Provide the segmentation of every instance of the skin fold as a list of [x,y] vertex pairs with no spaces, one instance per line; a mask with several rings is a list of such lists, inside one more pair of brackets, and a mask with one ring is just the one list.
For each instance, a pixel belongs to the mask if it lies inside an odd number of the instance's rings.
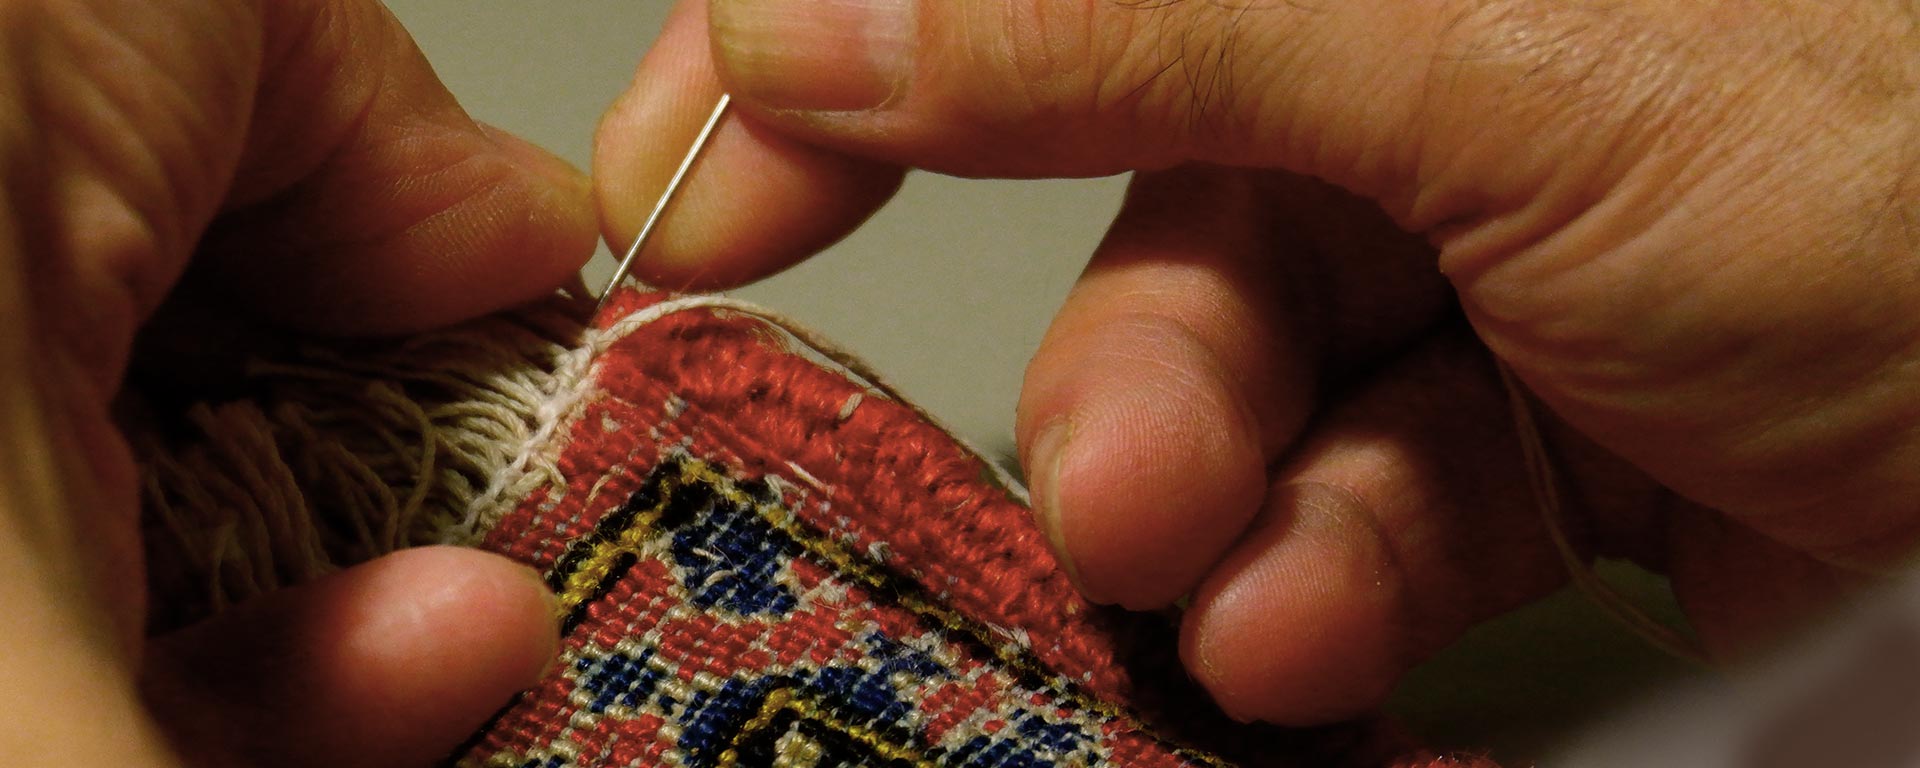
[[[723,88],[739,101],[638,271],[674,288],[730,286],[780,270],[847,234],[895,191],[906,168],[1017,178],[1138,172],[1127,202],[1030,366],[1017,427],[1041,522],[1087,595],[1134,608],[1190,597],[1183,646],[1189,667],[1232,715],[1298,724],[1340,717],[1375,705],[1402,671],[1473,624],[1549,592],[1565,580],[1534,517],[1494,365],[1498,359],[1557,417],[1545,430],[1564,468],[1570,532],[1586,554],[1628,556],[1668,573],[1701,638],[1720,656],[1740,656],[1906,562],[1920,524],[1920,253],[1920,17],[1898,0],[1562,3],[1539,0],[1140,2],[1133,0],[685,0],[601,125],[592,182],[548,154],[467,118],[386,10],[370,0],[0,0],[0,446],[0,602],[10,613],[0,665],[0,741],[18,761],[68,765],[427,765],[537,676],[554,652],[549,596],[525,570],[484,554],[432,550],[402,553],[275,596],[174,636],[146,639],[134,468],[109,412],[144,323],[173,295],[230,324],[329,334],[404,334],[543,296],[580,267],[599,232],[625,243],[678,160],[650,150],[692,135]],[[451,647],[486,664],[436,664]]]
[[[1140,609],[1192,595],[1183,633],[1188,668],[1238,717],[1319,723],[1374,706],[1403,671],[1477,622],[1548,593],[1565,582],[1527,489],[1494,359],[1558,417],[1546,429],[1565,476],[1569,533],[1585,554],[1628,557],[1667,573],[1704,644],[1721,659],[1749,654],[1907,561],[1920,519],[1919,303],[1920,42],[1913,5],[1899,2],[1585,3],[1467,0],[1427,3],[686,0],[601,128],[594,172],[606,231],[617,242],[631,232],[672,161],[644,154],[641,138],[688,134],[723,89],[742,109],[638,270],[657,284],[719,288],[773,272],[861,222],[907,167],[1012,179],[1137,171],[1130,196],[1029,366],[1017,429],[1041,524],[1089,597]],[[742,191],[730,177],[780,180]]]
[[27,765],[171,765],[183,755],[196,765],[425,765],[470,733],[515,691],[535,681],[556,650],[550,597],[531,571],[487,554],[429,549],[403,553],[281,593],[178,635],[146,639],[135,471],[108,411],[140,327],[185,273],[196,310],[236,329],[269,324],[316,333],[396,333],[441,325],[546,294],[584,263],[595,242],[589,186],[581,174],[529,145],[475,123],[461,111],[385,8],[370,2],[129,2],[0,2],[6,34],[0,37],[0,180],[9,201],[0,219],[0,457],[0,598],[10,622],[0,663],[0,744]]

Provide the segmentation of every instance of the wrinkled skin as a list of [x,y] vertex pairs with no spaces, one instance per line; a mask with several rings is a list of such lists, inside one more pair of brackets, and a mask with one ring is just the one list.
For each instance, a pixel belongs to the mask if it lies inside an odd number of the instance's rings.
[[782,268],[853,228],[892,193],[904,166],[1003,178],[1138,173],[1126,204],[1030,364],[1017,429],[1040,521],[1088,597],[1143,609],[1191,595],[1182,649],[1190,669],[1233,715],[1302,724],[1348,715],[1377,703],[1404,670],[1478,623],[1566,583],[1529,490],[1492,352],[1558,418],[1545,429],[1563,468],[1566,528],[1583,553],[1630,557],[1667,573],[1706,649],[1724,659],[1755,651],[1906,560],[1920,531],[1920,144],[1920,7],[1896,0],[1703,3],[1482,0],[1407,2],[1032,0],[686,0],[601,129],[594,177],[609,235],[629,235],[674,161],[645,152],[659,136],[688,136],[721,89],[734,93],[744,118],[725,129],[640,272],[658,283],[704,287],[735,284]]
[[409,551],[284,592],[172,636],[143,638],[144,583],[133,465],[108,411],[140,327],[193,260],[193,315],[211,319],[210,334],[265,325],[330,334],[410,331],[454,321],[549,293],[589,256],[596,236],[586,178],[538,149],[476,124],[461,111],[384,8],[361,0],[6,0],[0,9],[0,179],[7,203],[0,217],[0,585],[9,621],[0,658],[0,746],[18,764],[147,766],[175,764],[424,765],[444,754],[550,663],[557,637],[548,595],[529,570],[488,554],[436,549]]
[[[835,21],[878,0],[687,0],[602,128],[596,190],[559,161],[465,118],[385,11],[366,0],[0,0],[0,179],[9,200],[0,221],[0,601],[10,616],[0,661],[0,741],[14,761],[71,765],[427,765],[550,663],[554,634],[546,595],[525,570],[483,554],[427,549],[395,556],[266,599],[169,637],[145,638],[133,468],[108,411],[140,327],[179,280],[213,317],[328,334],[406,332],[476,315],[550,291],[590,253],[596,194],[605,232],[625,240],[671,168],[647,146],[694,129],[723,84],[742,101],[641,271],[656,282],[705,286],[744,282],[802,258],[852,229],[893,192],[904,167],[1021,177],[1145,171],[1031,367],[1018,425],[1042,523],[1093,598],[1145,608],[1191,593],[1184,648],[1193,671],[1235,715],[1301,723],[1368,707],[1408,665],[1478,621],[1548,592],[1565,579],[1537,524],[1485,344],[1560,418],[1547,429],[1567,470],[1569,530],[1588,552],[1631,556],[1667,571],[1704,640],[1721,654],[1752,647],[1908,557],[1920,517],[1920,397],[1915,396],[1920,48],[1913,5],[1888,0],[1694,5],[1644,0],[1590,6],[1517,0],[1322,3],[1081,0],[920,0],[914,24]],[[876,79],[865,65],[891,57],[902,65]]]

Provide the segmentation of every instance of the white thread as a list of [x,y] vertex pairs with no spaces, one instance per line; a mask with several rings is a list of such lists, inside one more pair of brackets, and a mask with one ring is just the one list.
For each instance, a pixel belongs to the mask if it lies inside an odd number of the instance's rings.
[[[190,620],[264,592],[402,547],[427,543],[476,544],[497,521],[525,499],[566,487],[558,466],[562,431],[573,427],[599,389],[593,384],[605,352],[630,335],[663,319],[695,309],[751,318],[774,330],[786,349],[862,387],[840,409],[848,419],[869,395],[895,400],[951,436],[944,425],[903,398],[859,360],[770,311],[727,296],[704,295],[661,300],[597,330],[581,322],[582,304],[562,299],[377,349],[314,347],[291,362],[255,364],[249,372],[276,405],[265,411],[250,402],[195,407],[191,415],[199,436],[187,446],[171,446],[151,437],[140,442],[148,507],[168,535],[154,572],[174,571],[178,589],[200,592],[202,604],[184,606],[176,620]],[[1026,504],[1026,489],[997,464],[955,437],[1012,497]],[[805,468],[794,466],[795,475],[825,489]]]

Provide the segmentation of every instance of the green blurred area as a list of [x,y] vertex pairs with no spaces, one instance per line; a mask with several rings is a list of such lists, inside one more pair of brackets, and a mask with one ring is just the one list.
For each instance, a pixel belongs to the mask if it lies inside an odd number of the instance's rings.
[[[1571,587],[1549,598],[1473,629],[1457,643],[1411,673],[1386,709],[1437,749],[1485,753],[1509,767],[1532,765],[1606,714],[1654,691],[1706,673],[1697,666],[1660,651]],[[1684,620],[1665,580],[1628,563],[1601,562],[1596,569],[1608,584],[1659,622],[1684,628]]]

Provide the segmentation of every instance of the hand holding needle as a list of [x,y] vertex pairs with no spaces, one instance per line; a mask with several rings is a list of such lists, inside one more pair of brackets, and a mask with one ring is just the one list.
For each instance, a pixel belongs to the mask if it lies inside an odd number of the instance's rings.
[[615,289],[627,278],[637,257],[651,237],[692,168],[705,149],[730,106],[731,96],[723,93],[703,126],[632,243],[623,256],[596,305],[596,313],[602,308]]

